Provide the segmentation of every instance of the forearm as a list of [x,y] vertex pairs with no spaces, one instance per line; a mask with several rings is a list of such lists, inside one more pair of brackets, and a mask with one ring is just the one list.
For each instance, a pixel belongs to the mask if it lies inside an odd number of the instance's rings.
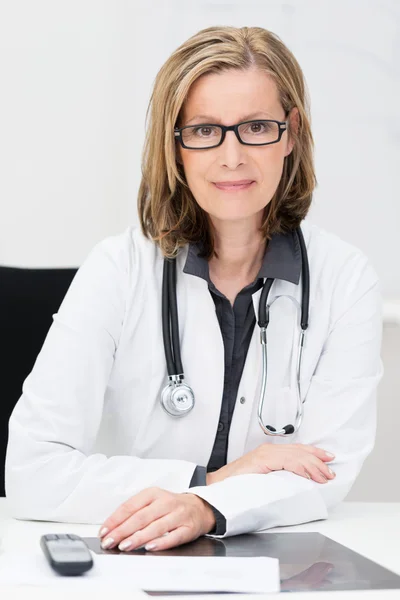
[[144,459],[132,456],[116,456],[108,458],[102,454],[85,455],[78,450],[62,444],[53,442],[33,441],[16,425],[11,424],[12,441],[8,448],[6,466],[6,491],[12,515],[17,518],[26,519],[89,523],[101,523],[123,502],[143,489],[156,486],[177,493],[186,491],[188,487],[196,465],[188,461],[163,459]]

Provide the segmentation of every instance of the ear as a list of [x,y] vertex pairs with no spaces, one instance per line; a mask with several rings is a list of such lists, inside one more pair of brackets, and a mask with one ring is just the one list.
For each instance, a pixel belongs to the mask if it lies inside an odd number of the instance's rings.
[[[288,116],[289,124],[289,128],[291,132],[298,133],[299,125],[299,112],[297,107],[294,107]],[[295,141],[292,135],[288,135],[285,157],[289,155],[292,151],[294,146]]]

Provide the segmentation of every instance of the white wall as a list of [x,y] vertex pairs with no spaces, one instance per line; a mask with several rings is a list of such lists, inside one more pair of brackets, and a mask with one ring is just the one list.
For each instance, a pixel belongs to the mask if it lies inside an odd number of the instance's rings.
[[399,367],[400,345],[400,326],[389,323],[385,323],[383,331],[382,358],[384,363],[385,373],[379,388],[378,407],[378,417],[376,441],[374,450],[366,460],[360,474],[347,498],[350,501],[374,501],[378,502],[389,501],[400,502],[400,480],[398,472],[399,456],[399,448],[400,399],[400,374]]
[[[213,24],[261,26],[275,31],[295,54],[303,68],[310,91],[318,184],[309,218],[366,251],[381,277],[385,298],[400,297],[400,273],[397,235],[400,224],[400,201],[397,180],[400,155],[400,3],[396,0],[214,0],[147,0],[139,1],[117,0],[0,0],[0,263],[19,266],[79,266],[95,242],[126,227],[128,223],[137,223],[136,198],[139,182],[146,107],[156,73],[169,54],[192,33]],[[393,426],[393,408],[399,405],[399,388],[385,380],[381,432]],[[373,459],[382,465],[389,447],[398,454],[392,437]],[[400,333],[390,337],[389,361],[400,351]],[[366,466],[366,485],[360,493],[365,498],[374,489],[374,481]]]
[[129,222],[136,222],[136,198],[140,177],[140,158],[144,134],[145,109],[156,72],[171,51],[196,30],[213,24],[258,25],[274,30],[295,54],[303,68],[310,89],[315,140],[318,185],[310,218],[367,251],[382,278],[386,295],[400,294],[400,273],[395,239],[400,222],[400,204],[395,183],[400,155],[400,68],[400,4],[395,0],[335,0],[259,1],[117,0],[0,0],[0,209],[0,263],[33,266],[78,266],[96,240],[122,229]]

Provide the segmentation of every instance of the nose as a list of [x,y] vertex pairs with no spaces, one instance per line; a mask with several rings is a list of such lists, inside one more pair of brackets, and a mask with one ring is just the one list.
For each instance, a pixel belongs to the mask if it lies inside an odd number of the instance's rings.
[[219,151],[220,162],[222,166],[226,166],[232,169],[245,162],[245,158],[246,146],[238,140],[234,131],[227,131],[223,142],[220,146],[215,149]]

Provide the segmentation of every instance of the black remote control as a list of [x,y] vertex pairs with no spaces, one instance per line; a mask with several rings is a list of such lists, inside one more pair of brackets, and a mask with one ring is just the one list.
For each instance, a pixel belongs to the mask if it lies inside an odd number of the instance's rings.
[[79,575],[89,570],[93,567],[93,561],[92,556],[85,542],[78,536],[74,534],[47,534],[40,537],[40,544],[43,551],[52,568],[58,573],[62,575]]

